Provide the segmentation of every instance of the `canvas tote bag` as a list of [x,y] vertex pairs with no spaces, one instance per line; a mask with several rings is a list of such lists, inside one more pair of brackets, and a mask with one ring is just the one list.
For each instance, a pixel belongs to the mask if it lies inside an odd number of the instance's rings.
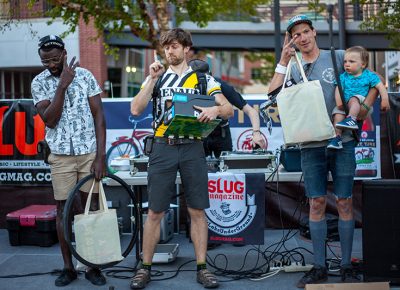
[[108,209],[104,191],[101,180],[99,183],[99,210],[90,212],[89,211],[90,203],[95,182],[94,180],[89,193],[84,212],[83,214],[75,215],[74,220],[74,227],[76,247],[77,253],[85,260],[94,264],[104,264],[122,260],[121,249],[116,211],[115,209]]
[[296,54],[289,62],[283,85],[291,76],[292,63],[296,62],[298,66],[304,82],[286,88],[283,86],[277,97],[277,102],[285,144],[291,144],[326,140],[335,137],[335,131],[331,120],[328,115],[321,85],[319,80],[308,81],[298,56]]

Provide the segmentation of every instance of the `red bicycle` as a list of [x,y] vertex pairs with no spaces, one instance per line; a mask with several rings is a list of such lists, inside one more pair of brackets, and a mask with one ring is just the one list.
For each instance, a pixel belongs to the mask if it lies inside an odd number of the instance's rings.
[[143,138],[149,135],[152,135],[152,131],[136,130],[138,124],[148,119],[152,118],[152,114],[148,114],[148,115],[141,119],[136,120],[131,116],[129,116],[129,120],[133,125],[133,129],[131,137],[123,136],[117,137],[117,140],[112,143],[106,154],[106,161],[108,172],[112,173],[115,172],[110,166],[112,160],[118,157],[125,157],[127,158],[131,156],[135,156],[143,153]]

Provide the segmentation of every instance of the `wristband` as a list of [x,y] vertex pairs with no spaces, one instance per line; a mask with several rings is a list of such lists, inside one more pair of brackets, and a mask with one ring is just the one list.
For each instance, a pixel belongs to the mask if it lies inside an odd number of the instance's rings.
[[367,111],[368,113],[371,108],[363,102],[361,104]]
[[275,69],[275,72],[281,74],[285,75],[287,70],[287,67],[284,66],[279,64],[280,63],[278,63]]

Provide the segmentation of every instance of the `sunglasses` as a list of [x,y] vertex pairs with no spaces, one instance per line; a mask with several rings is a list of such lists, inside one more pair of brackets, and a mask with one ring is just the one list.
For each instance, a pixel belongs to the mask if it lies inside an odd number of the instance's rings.
[[41,59],[41,61],[42,65],[47,67],[48,66],[52,63],[55,64],[60,64],[63,59],[63,57],[64,53],[62,52],[58,57],[54,57],[46,59]]

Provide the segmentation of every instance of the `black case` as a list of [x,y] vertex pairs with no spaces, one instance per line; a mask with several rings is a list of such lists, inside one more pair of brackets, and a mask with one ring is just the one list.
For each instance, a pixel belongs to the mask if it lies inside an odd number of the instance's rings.
[[301,166],[301,157],[300,148],[296,147],[292,147],[294,148],[281,148],[280,161],[286,171],[291,172],[298,172],[302,171]]
[[167,124],[177,115],[192,116],[197,116],[201,113],[199,111],[194,109],[194,105],[202,107],[210,107],[215,106],[215,97],[206,95],[191,94],[175,92],[173,98],[172,106],[167,110],[165,114],[164,123]]
[[47,247],[52,245],[58,242],[58,239],[56,229],[56,205],[32,205],[7,214],[6,223],[9,234],[9,241],[12,246],[27,245],[33,245]]

